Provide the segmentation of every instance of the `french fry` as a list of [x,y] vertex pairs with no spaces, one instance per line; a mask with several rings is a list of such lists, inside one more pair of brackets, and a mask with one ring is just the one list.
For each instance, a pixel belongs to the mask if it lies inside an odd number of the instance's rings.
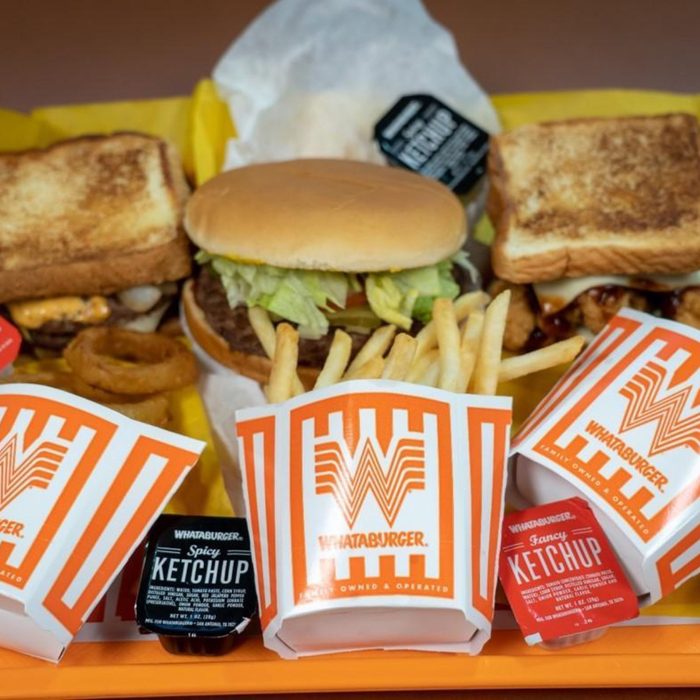
[[440,363],[439,352],[437,357],[428,365],[419,380],[419,383],[428,386],[437,387],[440,375]]
[[498,382],[508,381],[539,371],[572,361],[579,354],[586,340],[581,336],[576,336],[529,353],[504,359],[501,363],[498,375]]
[[481,340],[477,355],[472,384],[474,393],[490,395],[495,394],[498,382],[499,370],[501,359],[503,338],[510,299],[510,290],[505,290],[496,297],[486,309]]
[[468,318],[464,326],[461,339],[460,354],[461,358],[459,379],[456,391],[465,392],[469,385],[475,364],[482,334],[484,319],[484,314],[479,311],[474,311]]
[[385,379],[401,381],[405,379],[411,367],[415,351],[416,339],[406,333],[402,333],[397,335],[386,359],[385,365],[381,377]]
[[460,372],[460,342],[459,331],[452,301],[446,298],[437,298],[433,304],[432,315],[436,330],[440,359],[440,375],[438,381],[439,388],[451,391],[456,390]]
[[463,320],[474,311],[484,309],[491,299],[488,293],[482,290],[476,290],[463,294],[454,300],[455,315],[459,321]]
[[279,323],[276,329],[276,339],[275,350],[269,382],[266,388],[266,395],[270,403],[277,403],[285,401],[293,395],[293,380],[296,374],[298,355],[298,332],[290,325],[286,323]]
[[346,369],[352,350],[352,338],[344,331],[339,329],[335,331],[334,337],[323,367],[317,378],[314,388],[322,388],[336,383],[340,380]]
[[468,350],[477,351],[479,347],[484,323],[484,313],[480,311],[474,311],[468,318],[462,329],[461,336],[461,350]]
[[274,357],[276,340],[275,328],[269,317],[267,310],[261,307],[250,307],[248,310],[248,318],[251,325],[267,356],[271,359]]
[[364,365],[374,357],[378,357],[382,358],[392,341],[396,330],[395,325],[385,325],[379,327],[370,337],[353,360],[347,370],[345,379],[346,378]]
[[368,360],[368,362],[352,371],[348,371],[343,378],[344,380],[367,379],[375,379],[381,377],[385,364],[384,358],[376,355]]
[[422,383],[421,379],[434,362],[439,369],[439,351],[435,349],[426,352],[418,358],[415,358],[405,379],[407,382],[416,383]]
[[[248,309],[248,315],[249,321],[265,352],[269,359],[273,360],[275,353],[276,337],[275,328],[266,309],[259,307],[252,307]],[[305,389],[296,372],[293,381],[293,392],[295,396],[304,393]]]
[[[478,289],[477,291],[469,292],[457,298],[453,303],[455,316],[458,322],[464,320],[474,311],[483,309],[489,300],[488,294]],[[417,358],[427,351],[433,348],[437,345],[437,339],[436,326],[432,320],[416,335],[417,345],[415,356]]]

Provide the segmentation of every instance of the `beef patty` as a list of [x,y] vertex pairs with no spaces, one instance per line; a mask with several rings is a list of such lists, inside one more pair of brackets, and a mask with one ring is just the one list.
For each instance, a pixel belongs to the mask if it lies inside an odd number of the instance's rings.
[[[240,305],[232,309],[229,305],[223,285],[220,278],[208,265],[201,267],[195,280],[194,294],[197,304],[203,311],[209,325],[226,340],[232,350],[265,357],[265,353],[248,319],[246,306]],[[318,339],[300,338],[298,365],[306,367],[319,368],[323,366],[332,342],[333,334],[329,333]],[[460,285],[461,293],[476,288],[466,271],[455,264],[453,271],[454,279]],[[352,342],[351,360],[356,355],[370,336],[361,333],[349,332]],[[420,322],[415,320],[409,333],[415,336],[424,325]]]
[[[248,320],[247,306],[240,305],[232,309],[227,300],[226,293],[220,278],[207,264],[200,268],[194,283],[194,294],[197,304],[203,311],[208,324],[222,337],[226,340],[232,350],[265,357],[265,352]],[[323,366],[332,342],[333,334],[329,333],[318,339],[299,338],[298,365],[306,367],[319,368]],[[453,275],[462,292],[476,288],[467,271],[456,264],[453,268]],[[356,355],[367,340],[370,335],[354,332],[349,332],[352,342],[351,360]],[[420,322],[415,320],[409,334],[416,335],[424,325]]]
[[[240,305],[232,309],[229,305],[224,288],[218,275],[208,266],[203,266],[200,270],[194,285],[195,300],[203,312],[209,325],[226,340],[232,350],[259,356],[266,356],[264,350],[248,320],[247,307]],[[298,362],[300,366],[319,368],[323,366],[334,336],[330,333],[318,339],[299,338]],[[352,358],[356,354],[369,336],[351,332],[352,344]]]

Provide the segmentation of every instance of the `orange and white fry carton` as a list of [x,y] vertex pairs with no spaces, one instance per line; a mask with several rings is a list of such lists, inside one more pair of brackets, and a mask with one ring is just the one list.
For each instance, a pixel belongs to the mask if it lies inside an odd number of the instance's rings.
[[613,318],[537,408],[514,439],[512,451],[517,457],[513,477],[514,489],[528,502],[537,505],[580,495],[590,503],[643,606],[655,602],[700,571],[700,331],[681,324],[626,309]]
[[32,384],[8,384],[0,387],[0,646],[57,662],[67,647],[191,467],[195,464],[205,444],[195,440],[135,421],[95,403],[56,389]]
[[510,398],[461,395],[421,386],[383,380],[364,380],[343,383],[297,397],[282,404],[238,411],[237,432],[265,645],[286,658],[355,649],[392,648],[478,653],[490,635],[505,486],[505,468],[511,420]]

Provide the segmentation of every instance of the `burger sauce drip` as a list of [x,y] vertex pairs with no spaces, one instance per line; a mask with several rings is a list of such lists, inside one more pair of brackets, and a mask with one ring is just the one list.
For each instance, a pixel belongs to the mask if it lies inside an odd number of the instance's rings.
[[[541,347],[549,342],[566,338],[575,334],[577,326],[586,325],[581,309],[582,297],[588,296],[597,304],[606,323],[617,311],[624,296],[630,293],[633,302],[630,306],[664,318],[675,319],[682,305],[684,294],[690,290],[699,288],[685,288],[672,291],[656,289],[652,280],[646,284],[642,281],[636,281],[634,287],[626,287],[615,285],[608,285],[591,288],[577,297],[568,305],[552,315],[540,316],[541,310],[534,293],[531,295],[532,309],[538,313],[538,326],[532,333],[524,350],[528,351]],[[600,329],[591,328],[595,333]]]

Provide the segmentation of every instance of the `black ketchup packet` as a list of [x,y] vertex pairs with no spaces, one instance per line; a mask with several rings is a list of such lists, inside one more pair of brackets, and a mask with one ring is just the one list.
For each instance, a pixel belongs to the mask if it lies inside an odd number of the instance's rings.
[[489,134],[467,120],[435,97],[428,95],[409,95],[401,98],[376,124],[374,133],[380,148],[391,164],[401,166],[440,181],[457,193],[467,193],[485,173],[488,150]]
[[246,520],[242,518],[162,515],[154,525],[147,540],[146,554],[136,608],[137,622],[141,627],[157,634],[164,648],[172,653],[216,655],[226,653],[234,646],[256,612],[257,604],[248,530]]

